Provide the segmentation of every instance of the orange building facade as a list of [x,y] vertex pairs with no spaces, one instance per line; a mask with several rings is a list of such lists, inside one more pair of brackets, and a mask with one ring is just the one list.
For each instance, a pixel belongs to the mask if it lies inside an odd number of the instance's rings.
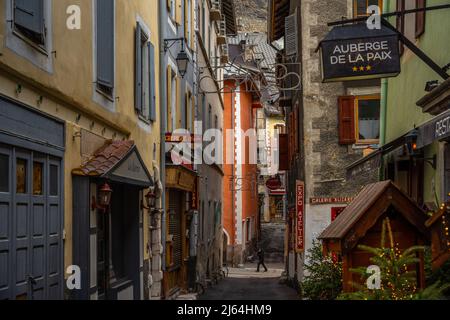
[[251,254],[254,250],[257,239],[259,222],[258,208],[257,171],[256,126],[256,111],[253,107],[259,98],[252,90],[248,90],[249,86],[245,84],[235,87],[235,79],[225,80],[224,107],[224,171],[225,177],[223,181],[223,198],[224,256],[227,262],[237,265],[244,263],[247,256]]

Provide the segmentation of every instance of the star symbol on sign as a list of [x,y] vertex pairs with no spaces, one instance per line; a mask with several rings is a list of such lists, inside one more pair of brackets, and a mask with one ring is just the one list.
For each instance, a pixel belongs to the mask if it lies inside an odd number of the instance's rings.
[[362,65],[359,69],[360,71],[364,71],[365,69]]
[[370,71],[372,68],[369,64],[366,68],[367,71]]
[[355,66],[352,68],[354,72],[358,71],[358,68]]

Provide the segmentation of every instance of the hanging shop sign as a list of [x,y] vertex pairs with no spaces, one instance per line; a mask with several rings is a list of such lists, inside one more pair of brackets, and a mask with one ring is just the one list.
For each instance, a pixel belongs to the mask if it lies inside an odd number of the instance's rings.
[[282,183],[279,176],[274,177],[270,178],[266,181],[266,187],[270,190],[276,190],[281,188],[282,187]]
[[304,190],[304,182],[297,180],[296,185],[296,253],[304,252],[304,195],[305,197]]
[[366,23],[334,27],[319,45],[322,64],[322,76],[323,82],[345,81],[392,77],[397,76],[400,72],[399,41],[397,34],[384,26],[380,29],[368,30]]

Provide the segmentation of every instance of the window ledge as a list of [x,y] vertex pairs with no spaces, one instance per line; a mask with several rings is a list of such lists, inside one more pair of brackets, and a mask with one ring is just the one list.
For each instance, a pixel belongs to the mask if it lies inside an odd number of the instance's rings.
[[153,122],[149,119],[144,117],[143,115],[139,114],[138,115],[139,120],[140,120],[148,125],[149,125]]
[[379,148],[379,141],[378,143],[376,142],[372,143],[368,142],[369,143],[356,143],[352,145],[352,149],[356,150],[365,149],[369,147]]
[[12,32],[15,36],[19,38],[32,47],[42,54],[47,57],[49,56],[49,54],[46,48],[44,46],[46,45],[40,45],[37,43],[30,39],[15,28],[14,28]]
[[[106,99],[110,101],[110,102],[114,102],[114,98],[110,95],[100,89],[97,85],[96,83],[96,92]],[[113,90],[114,92],[114,89]]]

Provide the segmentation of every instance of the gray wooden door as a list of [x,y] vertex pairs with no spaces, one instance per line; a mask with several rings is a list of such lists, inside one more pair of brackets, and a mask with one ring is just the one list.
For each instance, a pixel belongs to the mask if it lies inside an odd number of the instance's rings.
[[63,223],[63,210],[61,205],[62,187],[62,168],[60,159],[43,154],[0,144],[0,299],[63,299],[62,227]]

